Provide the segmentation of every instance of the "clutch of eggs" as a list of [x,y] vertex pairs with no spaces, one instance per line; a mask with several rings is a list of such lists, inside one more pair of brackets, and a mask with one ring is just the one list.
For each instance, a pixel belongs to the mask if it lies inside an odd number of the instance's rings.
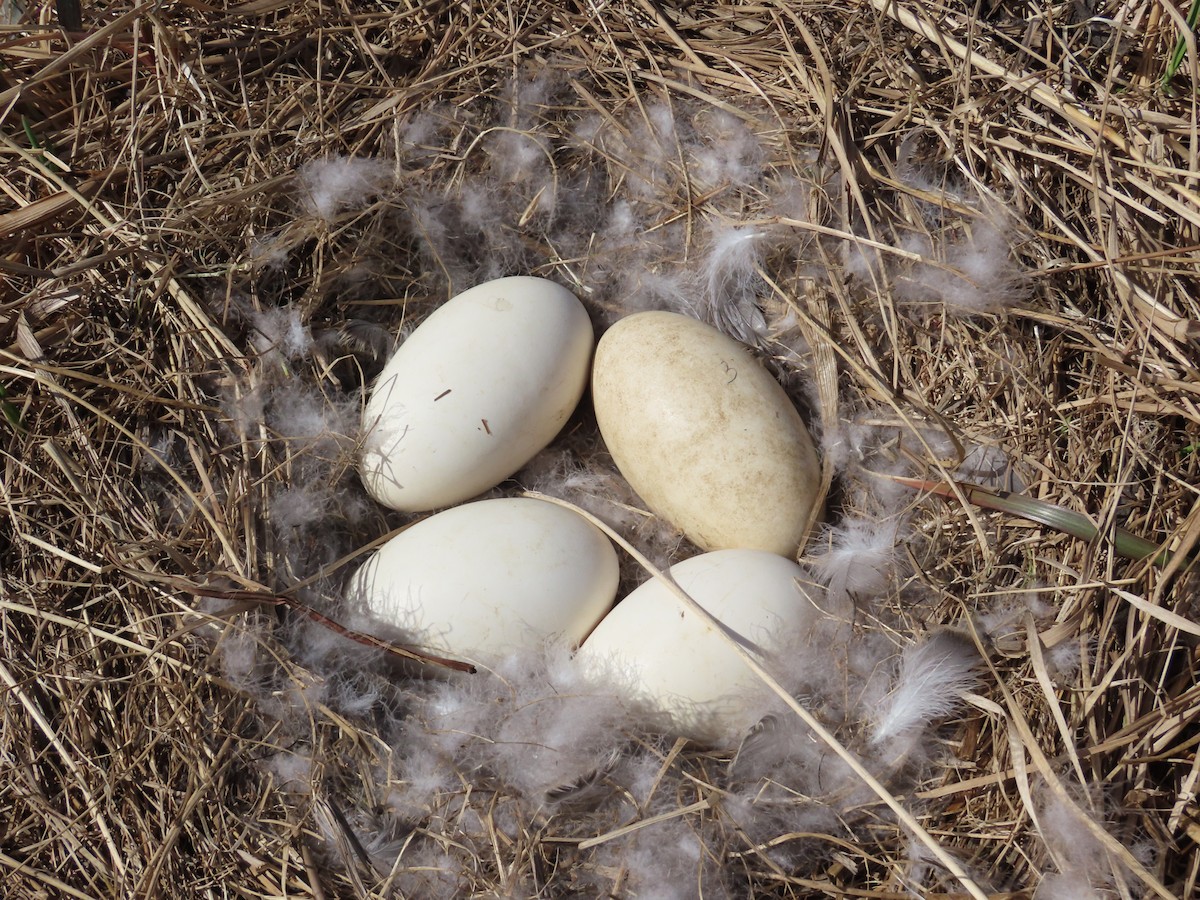
[[405,637],[425,648],[486,665],[512,653],[539,649],[547,640],[564,639],[575,645],[593,629],[614,602],[618,584],[618,559],[610,541],[596,528],[572,510],[536,499],[508,498],[467,503],[426,518],[390,540],[351,577],[347,596],[386,625],[405,631]]
[[[349,597],[427,649],[486,664],[508,653],[535,650],[551,638],[580,643],[576,662],[595,679],[621,691],[678,734],[720,744],[749,725],[747,700],[762,685],[711,625],[689,611],[657,580],[642,585],[610,612],[618,584],[618,560],[610,542],[586,520],[565,508],[530,498],[468,502],[419,522],[381,548],[350,580]],[[815,608],[796,584],[803,571],[792,559],[810,519],[819,483],[819,465],[807,430],[782,388],[744,346],[697,320],[671,313],[651,312],[626,317],[607,331],[596,352],[591,382],[599,430],[622,474],[653,511],[680,529],[707,553],[672,566],[670,575],[746,647],[763,654],[811,621]],[[477,496],[512,475],[552,440],[572,413],[587,383],[595,336],[586,312],[571,292],[542,278],[514,277],[487,282],[458,295],[428,317],[399,348],[374,385],[365,410],[361,477],[371,496],[389,507],[409,512],[443,508]]]
[[572,293],[551,281],[532,277],[511,277],[485,282],[456,296],[433,312],[399,347],[375,383],[364,411],[364,445],[359,468],[363,483],[373,499],[395,510],[414,512],[442,508],[476,497],[515,473],[552,440],[573,412],[585,389],[594,342],[593,329],[584,307]]

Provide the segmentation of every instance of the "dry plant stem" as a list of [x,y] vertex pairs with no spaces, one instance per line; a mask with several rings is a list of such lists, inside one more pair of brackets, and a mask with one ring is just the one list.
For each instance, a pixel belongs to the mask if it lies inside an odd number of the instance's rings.
[[[290,597],[259,590],[223,589],[190,583],[184,579],[167,576],[154,578],[177,590],[182,590],[194,596],[228,600],[253,605],[272,605],[285,607],[305,618],[352,641],[380,650],[405,659],[467,673],[474,674],[477,670],[472,664],[443,657],[410,647],[404,646],[361,632],[347,628],[329,617]],[[144,579],[146,574],[127,568],[127,573],[136,578]]]
[[1169,610],[1156,605],[1133,593],[1114,587],[1109,587],[1113,594],[1144,613],[1173,628],[1196,637],[1200,637],[1200,625]]
[[0,679],[25,708],[28,714],[74,776],[85,802],[88,815],[93,819],[108,848],[114,870],[121,876],[124,872],[123,860],[110,828],[102,813],[102,808],[95,798],[93,791],[88,786],[88,778],[80,762],[76,760],[75,755],[64,743],[35,701],[21,686],[1,660],[0,663]]
[[137,6],[121,15],[103,27],[96,30],[65,52],[55,57],[40,70],[35,78],[21,83],[0,93],[0,118],[5,118],[8,111],[21,97],[22,93],[35,83],[48,78],[57,72],[71,65],[75,60],[86,56],[111,35],[119,33],[143,14],[158,4],[155,2],[148,2]]
[[[1083,540],[1096,541],[1102,533],[1086,516],[1036,499],[980,486],[954,482],[963,496],[980,507],[1008,513],[1057,529]],[[1114,527],[1111,531],[1113,551],[1123,557],[1137,561],[1150,560],[1157,566],[1179,565],[1182,558],[1120,527]],[[1110,591],[1132,606],[1163,623],[1182,632],[1200,637],[1200,625],[1170,610],[1127,591],[1108,585]],[[949,499],[958,497],[947,485],[925,480],[876,473],[877,477],[884,478]]]
[[711,807],[708,800],[701,800],[687,806],[634,822],[609,832],[579,842],[578,847],[583,850],[620,838],[639,830],[665,821],[703,811]]
[[30,867],[8,855],[0,850],[0,864],[12,870],[13,877],[20,874],[26,874],[50,888],[58,892],[62,896],[76,898],[76,900],[97,900],[96,896],[81,892],[50,874]]
[[0,597],[0,611],[7,611],[19,613],[30,618],[52,623],[68,628],[83,631],[98,639],[149,657],[154,657],[194,677],[202,677],[203,673],[196,667],[166,654],[160,649],[143,645],[113,633],[82,622],[29,606],[10,602]]
[[[877,377],[842,347],[830,334],[827,326],[819,322],[765,273],[761,272],[762,276],[772,289],[806,325],[810,339],[819,339],[824,348],[831,349],[866,382],[873,382],[878,392],[918,438],[928,455],[942,472],[952,490],[957,491],[957,483],[950,478],[943,465],[936,461],[936,455],[926,439],[909,414],[883,380]],[[971,511],[967,504],[965,495],[956,494],[966,509],[968,518],[982,548],[990,552],[983,525]],[[944,432],[951,436],[955,443],[960,457],[963,453],[952,428],[946,427]],[[922,410],[932,419],[936,420],[940,418],[933,409]],[[811,527],[819,512],[820,502],[814,505]],[[830,484],[822,484],[823,491],[827,492]]]
[[989,75],[1003,80],[1018,90],[1026,92],[1040,103],[1097,136],[1103,136],[1124,152],[1131,152],[1128,143],[1111,127],[1102,125],[1076,105],[1063,101],[1059,93],[1048,87],[1033,75],[1013,72],[995,63],[946,34],[908,9],[890,0],[869,0],[874,9],[934,43],[945,47],[961,60],[980,69]]
[[365,633],[349,629],[321,613],[289,597],[256,591],[226,590],[193,586],[187,590],[196,596],[243,601],[255,604],[283,606],[335,633],[361,644],[384,651],[396,656],[418,662],[442,667],[456,671],[474,674],[477,670],[473,664],[447,658],[390,642]]
[[36,382],[48,388],[52,394],[79,406],[94,414],[97,418],[106,422],[129,440],[131,444],[137,446],[149,457],[156,460],[166,472],[194,502],[197,508],[212,528],[213,533],[222,544],[229,560],[233,561],[239,558],[233,547],[227,534],[206,504],[202,503],[182,477],[155,452],[115,418],[78,395],[65,389],[51,376],[34,371],[0,365],[0,373]]
[[79,185],[77,189],[78,194],[66,191],[61,191],[53,195],[32,202],[16,210],[0,215],[0,238],[37,227],[52,220],[67,210],[78,204],[80,195],[86,197],[95,191],[101,184],[101,179],[93,178]]
[[[996,685],[1002,693],[1008,714],[998,705],[977,696],[971,702],[998,715],[1010,726],[1007,730],[1017,768],[1019,781],[1023,780],[1026,751],[1059,802],[1074,810],[1080,821],[1084,822],[1089,832],[1114,856],[1156,894],[1166,900],[1174,900],[1175,896],[1116,838],[1095,821],[1093,814],[1081,809],[1062,784],[1054,767],[1041,748],[1018,701],[1001,678],[990,658],[986,660]],[[1027,812],[1037,821],[1031,796],[1026,794]],[[1024,795],[1028,786],[1025,781]]]
[[988,900],[987,895],[969,875],[959,862],[941,846],[892,793],[870,773],[852,753],[815,717],[796,700],[740,643],[729,636],[719,621],[685,592],[665,573],[658,569],[636,549],[600,519],[571,503],[538,492],[525,492],[524,496],[549,502],[568,508],[583,516],[620,546],[650,574],[664,583],[686,608],[714,627],[715,632],[731,647],[762,682],[788,706],[895,814],[905,828],[915,835],[976,900]]
[[1045,663],[1041,640],[1032,613],[1027,611],[1023,618],[1023,626],[1026,632],[1026,644],[1034,672],[1068,753],[1075,773],[1081,785],[1087,784],[1087,780],[1067,722],[1058,699]]

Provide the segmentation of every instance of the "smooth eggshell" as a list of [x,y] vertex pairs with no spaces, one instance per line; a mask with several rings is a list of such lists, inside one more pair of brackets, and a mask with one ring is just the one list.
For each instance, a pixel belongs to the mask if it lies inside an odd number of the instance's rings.
[[[576,654],[576,662],[591,679],[610,684],[654,713],[663,727],[683,736],[714,744],[729,744],[758,718],[767,689],[712,625],[684,607],[680,599],[658,579],[642,584],[611,611],[589,636]],[[793,561],[767,552],[752,550],[723,550],[695,556],[670,568],[669,574],[684,591],[721,622],[731,636],[756,653],[769,653],[812,627],[820,613],[796,582],[805,572]]]
[[388,542],[351,577],[347,594],[382,622],[406,632],[422,646],[458,658],[487,663],[509,653],[535,648],[557,635],[575,644],[586,636],[614,602],[620,569],[613,545],[598,529],[569,509],[526,497],[480,501],[459,506],[421,521]]
[[804,534],[820,482],[819,465],[809,432],[783,389],[742,345],[696,319],[668,312],[645,312],[620,320],[601,337],[593,366],[593,398],[601,434],[620,471],[652,511],[674,524],[702,549],[749,548],[793,556]]
[[364,445],[359,472],[368,491],[379,502],[394,509],[413,512],[441,508],[475,497],[512,475],[555,437],[579,402],[585,387],[595,337],[588,315],[573,293],[552,282],[534,277],[508,277],[484,283],[459,294],[435,311],[404,341],[376,381],[364,412]]

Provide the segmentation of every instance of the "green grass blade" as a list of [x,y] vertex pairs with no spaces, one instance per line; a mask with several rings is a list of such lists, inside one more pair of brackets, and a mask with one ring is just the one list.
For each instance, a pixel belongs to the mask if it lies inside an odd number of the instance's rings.
[[[1170,82],[1178,72],[1186,55],[1187,41],[1181,34],[1169,59],[1167,69],[1160,83],[1161,89],[1171,95]],[[1188,26],[1194,33],[1200,11],[1200,2],[1194,2],[1189,9],[1186,21]]]
[[14,431],[21,435],[27,432],[21,421],[21,417],[19,411],[15,405],[7,399],[8,395],[2,384],[0,387],[0,409],[3,413],[4,417]]
[[[1084,515],[1031,497],[962,482],[954,482],[954,488],[950,484],[897,476],[884,476],[909,487],[929,492],[948,499],[956,499],[955,486],[970,503],[981,508],[1004,512],[1045,526],[1087,541],[1095,541],[1101,538],[1101,532],[1089,518]],[[1157,565],[1164,566],[1170,561],[1172,554],[1158,545],[1119,527],[1103,533],[1110,541],[1114,552],[1125,558],[1140,561],[1150,559]]]

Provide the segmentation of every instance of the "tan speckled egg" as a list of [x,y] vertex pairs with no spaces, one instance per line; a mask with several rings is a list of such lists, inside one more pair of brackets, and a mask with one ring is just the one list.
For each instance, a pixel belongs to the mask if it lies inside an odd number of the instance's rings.
[[622,319],[605,333],[597,348],[592,376],[593,398],[600,431],[620,471],[652,511],[674,524],[704,550],[735,548],[760,549],[787,556],[796,554],[820,485],[818,460],[808,430],[784,390],[741,344],[696,319],[668,312],[645,312]]

